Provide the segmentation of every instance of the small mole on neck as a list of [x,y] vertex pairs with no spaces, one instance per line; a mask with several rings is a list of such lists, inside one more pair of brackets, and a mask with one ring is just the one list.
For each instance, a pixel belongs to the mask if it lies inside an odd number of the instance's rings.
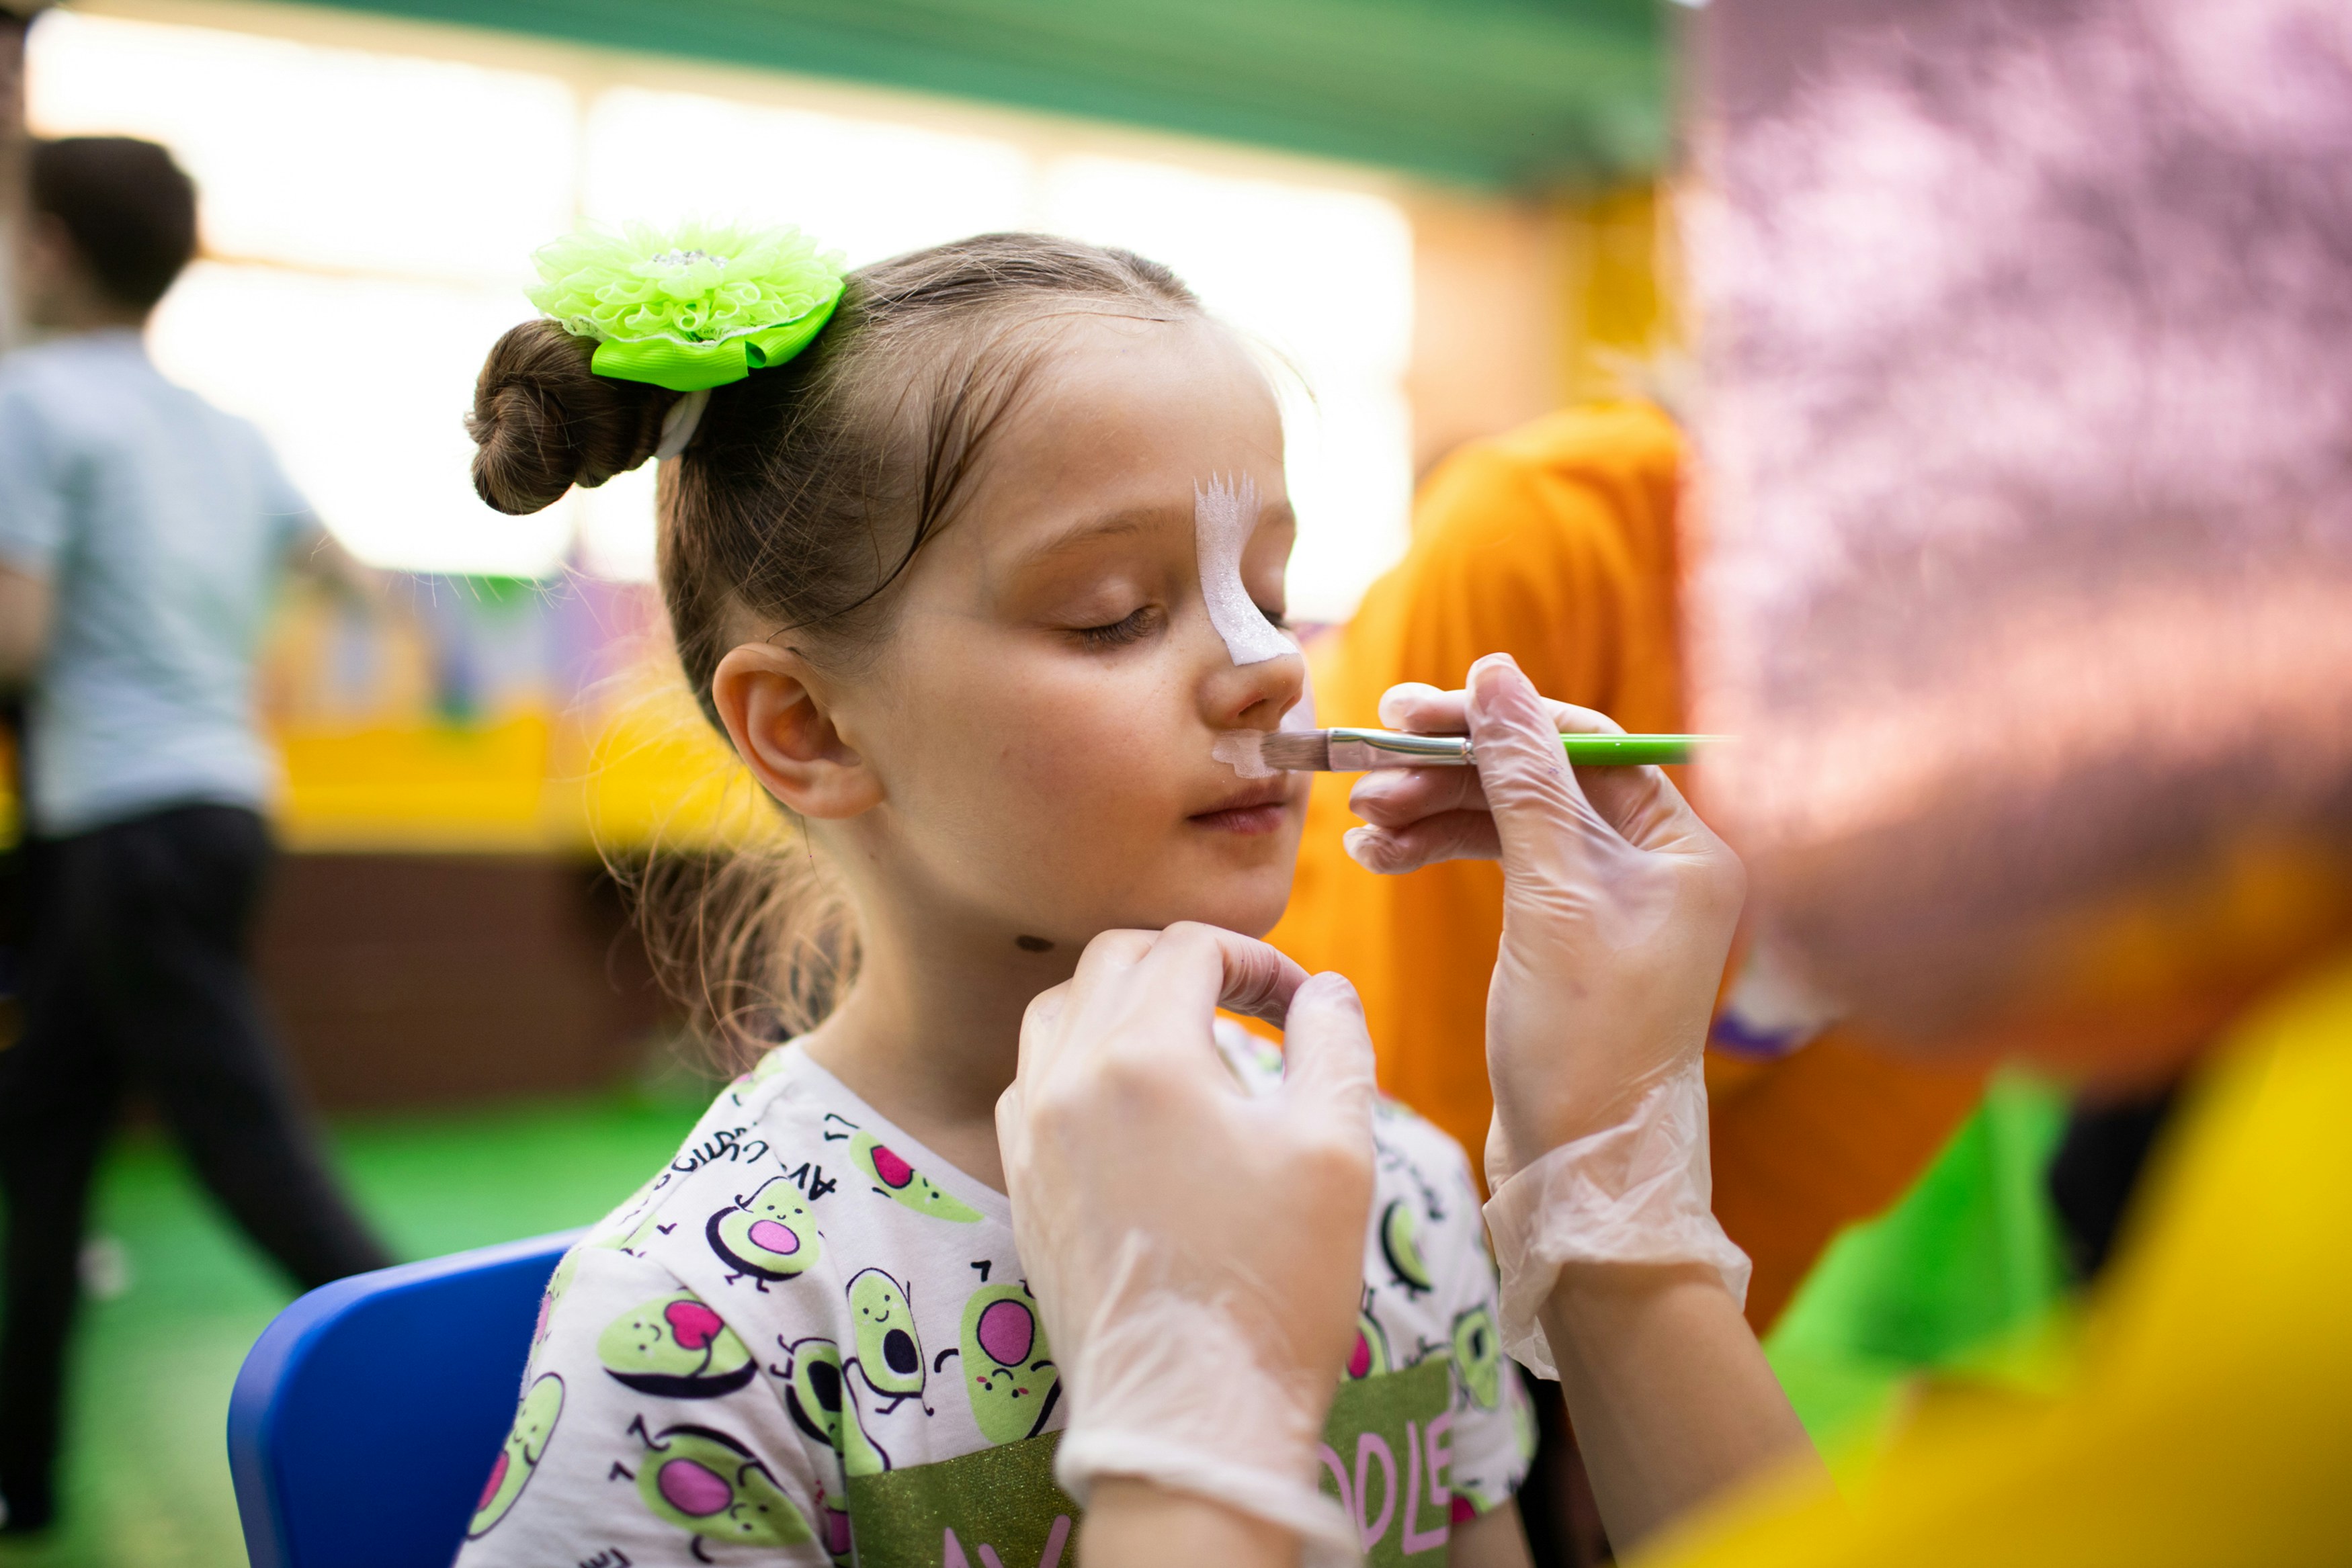
[[1015,937],[1015,946],[1025,952],[1041,953],[1052,950],[1055,944],[1048,939],[1034,936],[1023,935]]

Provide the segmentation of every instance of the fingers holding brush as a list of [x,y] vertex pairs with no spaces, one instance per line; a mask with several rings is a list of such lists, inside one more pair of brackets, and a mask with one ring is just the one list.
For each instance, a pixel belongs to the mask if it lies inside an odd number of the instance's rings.
[[[1348,852],[1369,869],[1391,875],[1447,859],[1496,859],[1499,842],[1491,827],[1442,821],[1459,812],[1485,818],[1492,810],[1479,768],[1395,768],[1365,774],[1350,791],[1350,809],[1373,830],[1356,830],[1348,837]],[[1631,844],[1661,849],[1686,835],[1696,821],[1667,777],[1654,766],[1577,766],[1574,782],[1597,816]],[[1382,724],[1413,734],[1451,735],[1469,732],[1468,693],[1408,682],[1388,689],[1378,713]],[[1603,713],[1536,696],[1544,721],[1560,735],[1624,735],[1623,728]]]

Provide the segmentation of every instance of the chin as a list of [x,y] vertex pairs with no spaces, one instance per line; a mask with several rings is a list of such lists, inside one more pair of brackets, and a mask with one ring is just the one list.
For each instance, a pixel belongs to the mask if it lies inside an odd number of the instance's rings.
[[1216,886],[1171,892],[1137,910],[1134,918],[1123,923],[1135,929],[1158,929],[1186,921],[1221,927],[1250,937],[1263,937],[1281,918],[1288,900],[1291,878],[1286,864],[1278,875],[1268,873],[1230,874],[1218,880]]
[[[1262,937],[1275,927],[1286,910],[1290,890],[1290,878],[1286,873],[1278,879],[1265,878],[1263,885],[1238,885],[1219,891],[1219,896],[1202,900],[1198,909],[1171,916],[1170,921],[1187,919],[1219,926],[1253,937]],[[1262,879],[1235,879],[1237,883],[1256,883]]]

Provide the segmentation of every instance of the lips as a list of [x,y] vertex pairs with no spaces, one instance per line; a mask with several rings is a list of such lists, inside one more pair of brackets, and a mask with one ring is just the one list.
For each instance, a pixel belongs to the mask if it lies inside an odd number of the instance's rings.
[[1234,791],[1218,804],[1194,815],[1194,820],[1266,807],[1280,807],[1287,804],[1292,793],[1287,776],[1275,779],[1252,783]]
[[1250,784],[1232,792],[1218,805],[1188,819],[1196,825],[1218,831],[1247,834],[1271,833],[1282,827],[1293,793],[1287,778]]

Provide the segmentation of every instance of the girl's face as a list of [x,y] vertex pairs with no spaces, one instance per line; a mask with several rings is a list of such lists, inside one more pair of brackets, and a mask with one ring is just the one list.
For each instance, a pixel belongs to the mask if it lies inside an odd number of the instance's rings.
[[1078,946],[1100,930],[1199,920],[1258,936],[1272,926],[1286,904],[1305,803],[1304,775],[1247,782],[1210,753],[1221,731],[1273,728],[1303,694],[1304,661],[1297,653],[1237,667],[1205,608],[1196,547],[1195,494],[1216,478],[1253,481],[1258,500],[1240,571],[1248,597],[1279,627],[1295,522],[1286,494],[1280,417],[1268,384],[1230,335],[1206,321],[1154,322],[1082,315],[1043,325],[1055,342],[1026,394],[990,438],[964,506],[909,568],[893,626],[873,663],[813,686],[879,799],[834,827],[854,885],[877,874],[903,896],[1011,946]]

